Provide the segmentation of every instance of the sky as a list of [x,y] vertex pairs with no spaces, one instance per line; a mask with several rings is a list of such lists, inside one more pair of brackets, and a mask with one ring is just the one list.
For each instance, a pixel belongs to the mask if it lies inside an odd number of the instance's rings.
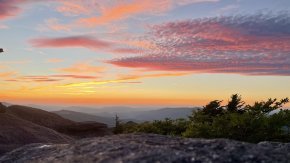
[[191,106],[197,106],[204,105],[212,100],[228,100],[231,94],[238,93],[249,103],[270,98],[281,98],[290,97],[290,0],[284,0],[141,0],[12,0],[0,0],[0,46],[5,52],[0,54],[0,100],[15,103],[86,105]]

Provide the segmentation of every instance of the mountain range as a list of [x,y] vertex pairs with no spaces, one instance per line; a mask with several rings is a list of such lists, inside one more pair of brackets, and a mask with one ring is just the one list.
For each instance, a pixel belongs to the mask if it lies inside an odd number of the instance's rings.
[[[35,143],[66,143],[74,141],[78,139],[92,137],[108,135],[112,135],[112,129],[107,127],[114,127],[115,123],[115,115],[119,116],[122,122],[126,122],[130,121],[137,122],[141,122],[155,120],[160,120],[166,118],[170,118],[174,119],[179,118],[188,118],[186,117],[198,108],[167,108],[151,110],[140,109],[136,109],[128,107],[108,107],[101,109],[97,109],[86,107],[64,107],[69,110],[49,111],[40,109],[34,107],[28,106],[15,105],[7,103],[0,103],[0,154],[1,154],[26,144]],[[56,110],[60,107],[55,107]]]
[[127,121],[140,122],[158,120],[162,120],[166,118],[176,119],[181,118],[186,118],[193,113],[191,112],[198,109],[199,108],[166,108],[146,111],[142,110],[140,111],[128,110],[124,110],[121,108],[118,110],[100,110],[89,108],[74,107],[66,108],[72,110],[67,110],[53,111],[52,113],[58,114],[64,118],[79,122],[90,121],[94,121],[104,123],[108,125],[109,127],[113,127],[115,124],[115,117],[116,115],[120,118],[122,122],[129,122]]

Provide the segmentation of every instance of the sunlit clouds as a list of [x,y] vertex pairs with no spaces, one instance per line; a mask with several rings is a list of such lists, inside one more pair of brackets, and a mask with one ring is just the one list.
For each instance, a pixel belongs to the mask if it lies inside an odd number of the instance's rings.
[[183,71],[191,71],[194,73],[232,73],[250,75],[290,75],[290,16],[288,13],[280,14],[258,14],[252,15],[208,18],[175,22],[165,23],[160,25],[156,25],[151,28],[151,32],[148,39],[153,41],[156,46],[153,50],[145,52],[142,56],[131,57],[112,60],[111,63],[119,66],[137,68],[144,68],[148,70]]
[[252,101],[273,97],[282,98],[290,96],[290,58],[290,25],[289,0],[272,1],[268,0],[237,0],[233,1],[213,0],[88,0],[0,0],[0,48],[4,48],[4,53],[0,53],[0,96],[3,101],[24,101],[46,103],[101,104],[117,104],[164,105],[168,104],[185,105],[199,105],[210,100],[225,98],[234,93],[239,93],[252,98]]

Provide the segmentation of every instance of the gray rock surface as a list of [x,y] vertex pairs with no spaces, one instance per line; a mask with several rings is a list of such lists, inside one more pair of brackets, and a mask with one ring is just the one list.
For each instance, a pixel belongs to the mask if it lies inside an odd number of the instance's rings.
[[0,162],[10,163],[11,162],[58,162],[82,162],[86,163],[93,162],[101,162],[105,163],[110,162],[167,162],[194,162],[198,163],[207,162],[261,162],[266,163],[285,162],[290,162],[290,143],[282,143],[264,142],[257,144],[253,144],[247,143],[224,139],[214,139],[210,140],[204,139],[190,139],[150,134],[126,134],[124,135],[118,135],[84,139],[68,144],[31,144],[15,150],[1,157]]

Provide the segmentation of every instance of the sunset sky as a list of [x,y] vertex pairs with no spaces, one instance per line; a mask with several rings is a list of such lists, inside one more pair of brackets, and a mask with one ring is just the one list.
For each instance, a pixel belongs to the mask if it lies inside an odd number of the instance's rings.
[[231,94],[238,93],[249,103],[259,100],[265,100],[270,97],[277,98],[290,97],[290,0],[284,0],[0,0],[0,46],[5,52],[0,54],[0,100],[14,103],[82,105],[129,105],[172,106],[186,106],[203,105],[212,100],[218,99],[227,101]]

